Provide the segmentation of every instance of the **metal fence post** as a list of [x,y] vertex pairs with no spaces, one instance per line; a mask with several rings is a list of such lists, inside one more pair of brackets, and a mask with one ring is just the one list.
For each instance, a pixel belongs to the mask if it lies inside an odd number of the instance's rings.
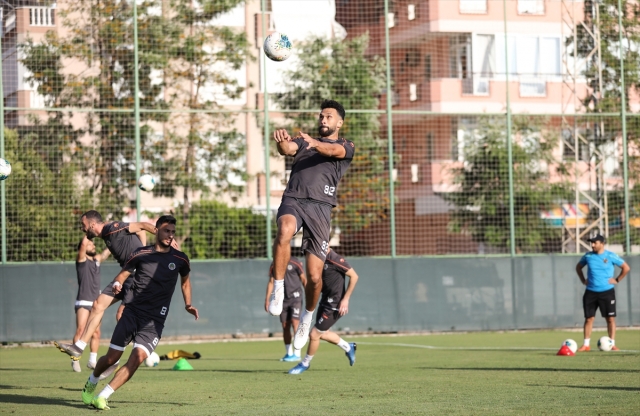
[[[0,203],[1,207],[0,211],[1,225],[1,242],[2,246],[1,253],[1,261],[3,265],[7,262],[7,245],[6,230],[7,226],[6,203],[6,186],[5,181],[0,181]],[[2,59],[2,41],[0,41],[0,158],[5,158],[5,144],[4,121],[4,103],[3,80],[3,75],[2,68],[3,64]],[[0,31],[4,32],[4,27],[0,27]]]
[[394,156],[393,145],[392,107],[392,96],[393,92],[391,88],[390,53],[389,24],[389,0],[384,0],[385,26],[385,50],[386,82],[387,98],[386,102],[387,124],[387,135],[388,139],[387,150],[388,156],[389,178],[390,217],[391,257],[396,258],[396,239],[395,216],[395,195],[393,171],[394,167],[393,154]]
[[[270,187],[270,159],[269,122],[268,99],[266,60],[263,52],[260,57],[262,61],[264,95],[263,96],[264,118],[264,145],[265,151],[264,155],[265,159],[265,189],[266,223],[266,240],[267,258],[272,259],[271,223]],[[261,0],[261,9],[262,13],[261,17],[262,25],[262,40],[266,39],[266,21],[265,17],[266,11],[266,0]]]
[[141,214],[141,192],[138,183],[140,177],[141,163],[140,123],[139,83],[139,62],[138,39],[138,30],[137,1],[132,1],[133,13],[133,40],[134,46],[133,50],[134,54],[134,113],[135,123],[134,127],[135,131],[135,148],[136,170],[136,181],[134,185],[136,192],[136,221],[140,222]]

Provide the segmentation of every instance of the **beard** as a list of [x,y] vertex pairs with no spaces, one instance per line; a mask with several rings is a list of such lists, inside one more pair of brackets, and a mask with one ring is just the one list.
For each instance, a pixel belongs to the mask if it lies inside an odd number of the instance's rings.
[[335,128],[333,129],[327,126],[320,126],[319,128],[318,126],[318,131],[321,137],[328,137],[335,133],[336,129]]
[[88,251],[87,250],[86,255],[93,257],[96,255],[96,251],[94,249],[92,252]]
[[158,244],[163,248],[169,248],[171,245],[172,241],[171,239],[167,245],[164,241],[160,240],[158,240]]

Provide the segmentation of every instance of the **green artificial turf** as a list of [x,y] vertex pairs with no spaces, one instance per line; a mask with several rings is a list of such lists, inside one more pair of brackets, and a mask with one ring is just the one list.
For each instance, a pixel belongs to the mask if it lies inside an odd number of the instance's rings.
[[[175,361],[163,361],[155,368],[141,367],[133,378],[111,397],[109,415],[240,415],[249,414],[272,415],[377,415],[405,414],[568,415],[640,415],[640,330],[620,330],[616,338],[617,345],[625,351],[604,353],[596,350],[571,357],[560,357],[555,355],[563,340],[570,337],[581,344],[582,333],[556,331],[492,333],[488,332],[415,336],[343,337],[348,341],[358,343],[356,364],[351,368],[342,350],[324,342],[307,372],[294,376],[285,373],[296,364],[277,361],[284,355],[283,343],[270,341],[167,345],[160,344],[157,351],[160,355],[174,349],[201,352],[201,360],[189,360],[195,371],[178,372],[170,370]],[[68,358],[53,348],[20,348],[0,348],[0,414],[45,415],[95,414],[80,401],[80,392],[89,374],[85,366],[87,357],[82,358],[83,373],[71,372]],[[594,344],[605,333],[597,332],[592,336]],[[101,381],[97,392],[107,383]]]

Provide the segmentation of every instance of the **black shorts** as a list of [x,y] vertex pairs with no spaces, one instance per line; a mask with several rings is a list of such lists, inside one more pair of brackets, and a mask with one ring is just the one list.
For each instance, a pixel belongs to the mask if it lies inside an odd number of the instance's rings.
[[596,311],[599,307],[602,317],[616,317],[616,308],[615,289],[611,289],[603,292],[597,292],[586,290],[583,296],[583,305],[585,318],[590,318],[596,316]]
[[303,234],[302,247],[303,252],[309,252],[324,261],[329,248],[329,244],[331,227],[331,214],[332,206],[328,204],[308,199],[298,199],[284,196],[277,214],[278,219],[284,215],[293,215],[296,219],[296,230],[304,228]]
[[280,321],[283,323],[294,320],[300,320],[300,314],[302,306],[302,298],[294,298],[292,299],[285,299],[283,303],[283,309],[280,315]]
[[328,331],[341,317],[338,310],[335,310],[327,306],[323,306],[321,305],[318,309],[316,316],[316,321],[315,328],[323,332]]
[[133,348],[141,348],[149,355],[153,352],[158,344],[162,334],[164,324],[147,317],[141,317],[134,312],[131,308],[125,308],[123,313],[114,330],[109,347],[117,350],[124,351],[127,345],[133,340],[134,344]]
[[114,295],[112,285],[113,282],[109,283],[102,291],[101,293],[114,298],[121,301],[124,299],[125,293],[129,290],[133,283],[133,279],[132,278],[128,278],[123,285],[122,290],[116,295]]

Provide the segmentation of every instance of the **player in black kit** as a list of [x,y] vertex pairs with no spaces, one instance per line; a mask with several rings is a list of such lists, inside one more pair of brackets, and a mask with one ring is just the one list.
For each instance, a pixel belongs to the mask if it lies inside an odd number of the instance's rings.
[[[130,223],[116,221],[104,223],[101,215],[96,210],[89,210],[81,216],[82,230],[90,241],[96,237],[102,238],[110,251],[121,267],[135,250],[146,245],[146,231],[155,234],[155,227],[151,224],[142,222]],[[127,282],[123,290],[118,295],[114,294],[111,282],[101,293],[94,303],[81,336],[74,344],[54,343],[61,351],[73,357],[80,358],[93,333],[100,324],[105,311],[110,305],[122,300],[126,291],[131,283]],[[119,319],[124,307],[124,302],[119,308],[116,317]]]
[[[329,329],[349,311],[349,301],[358,280],[358,275],[345,258],[331,250],[327,255],[322,276],[323,283],[321,300],[316,319],[316,323],[310,334],[310,341],[305,358],[296,366],[290,370],[288,374],[300,374],[308,369],[311,361],[316,353],[321,339],[336,345],[344,350],[351,366],[356,362],[356,344],[347,342]],[[349,276],[349,281],[345,291],[345,276]]]
[[316,139],[303,132],[292,138],[285,129],[275,130],[274,137],[280,154],[294,157],[290,178],[277,215],[278,230],[274,243],[274,286],[269,305],[269,312],[276,316],[281,314],[284,296],[284,276],[290,256],[290,240],[301,227],[304,227],[302,249],[306,253],[307,284],[305,290],[305,310],[302,315],[293,343],[294,349],[302,349],[308,340],[315,306],[318,301],[322,287],[322,271],[329,248],[331,225],[331,210],[337,203],[338,183],[350,165],[355,153],[354,143],[338,136],[344,121],[345,111],[341,104],[332,100],[324,100],[318,119],[318,129],[320,137]]
[[[76,323],[76,332],[72,342],[76,342],[82,334],[94,302],[100,294],[100,264],[107,259],[111,252],[108,249],[99,254],[97,254],[95,244],[85,236],[78,245],[78,250],[75,264],[78,283],[78,290],[75,303]],[[91,336],[90,347],[90,355],[87,367],[94,370],[96,364],[100,338],[100,327],[98,327]],[[79,360],[75,357],[71,357],[71,363],[73,371],[77,372],[81,372],[81,368]]]
[[[139,366],[155,349],[160,339],[178,277],[181,277],[181,286],[186,311],[198,319],[198,310],[191,305],[190,263],[186,254],[172,247],[172,242],[175,236],[176,220],[172,215],[162,215],[156,223],[157,233],[155,245],[139,248],[132,254],[114,280],[113,291],[118,294],[126,280],[133,279],[133,285],[125,295],[126,308],[113,333],[109,349],[106,355],[100,358],[93,373],[85,385],[82,395],[83,402],[101,410],[108,409],[107,400],[111,394],[131,378]],[[126,346],[134,340],[133,350],[126,364],[118,370],[111,382],[97,396],[93,395],[101,374],[120,359]]]
[[[285,298],[283,304],[283,310],[280,316],[283,330],[283,340],[285,345],[286,355],[280,360],[287,362],[300,361],[300,351],[292,348],[292,330],[294,334],[299,324],[300,314],[302,307],[302,301],[303,289],[306,284],[306,278],[303,268],[303,264],[296,258],[291,256],[285,276]],[[269,279],[266,290],[265,305],[265,309],[268,313],[269,307],[269,299],[273,289],[274,280],[273,273],[273,263],[269,270]]]

